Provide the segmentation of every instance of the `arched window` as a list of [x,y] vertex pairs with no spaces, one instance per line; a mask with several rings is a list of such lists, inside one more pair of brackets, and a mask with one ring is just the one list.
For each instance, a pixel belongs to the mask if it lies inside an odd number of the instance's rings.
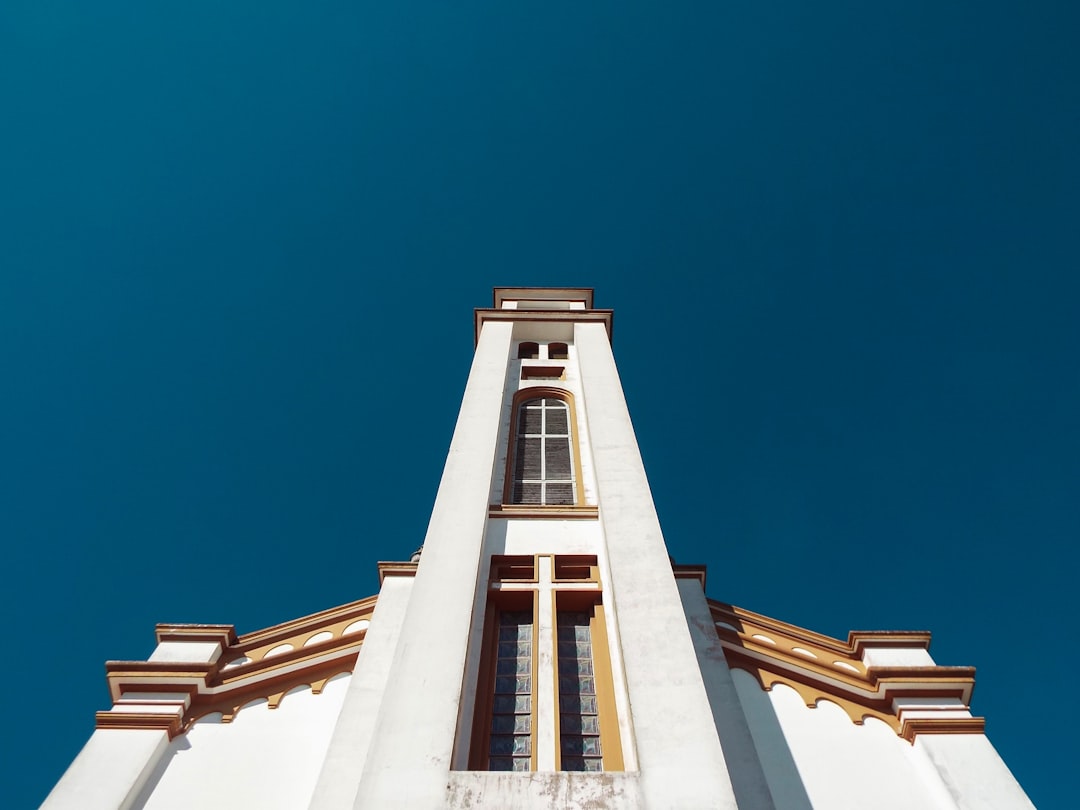
[[568,359],[568,346],[566,343],[558,342],[553,342],[548,344],[548,355],[549,359]]
[[509,472],[509,502],[513,504],[554,505],[573,505],[577,503],[577,485],[571,427],[571,413],[568,401],[556,393],[545,390],[539,395],[519,402],[515,415],[513,452]]
[[539,359],[539,344],[535,342],[530,342],[526,341],[519,344],[518,351],[518,359]]

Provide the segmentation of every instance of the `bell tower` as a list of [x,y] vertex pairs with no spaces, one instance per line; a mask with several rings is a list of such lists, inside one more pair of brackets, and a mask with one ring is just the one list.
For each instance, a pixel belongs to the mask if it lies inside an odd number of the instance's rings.
[[[363,714],[378,745],[367,747],[357,783],[355,807],[446,807],[462,796],[496,793],[510,806],[551,806],[544,797],[568,793],[609,806],[735,807],[735,800],[680,590],[670,563],[612,353],[612,311],[593,307],[593,290],[580,288],[496,288],[492,307],[474,311],[476,351],[411,592],[404,607],[382,691],[351,689],[341,716]],[[697,584],[701,622],[712,627],[707,604]],[[338,758],[332,742],[327,766]]]

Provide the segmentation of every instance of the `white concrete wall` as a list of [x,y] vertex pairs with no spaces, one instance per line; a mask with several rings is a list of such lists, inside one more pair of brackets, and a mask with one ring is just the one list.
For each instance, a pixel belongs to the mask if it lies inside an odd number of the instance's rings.
[[887,725],[870,717],[861,726],[854,723],[842,708],[824,699],[814,708],[808,708],[795,690],[779,683],[766,693],[749,673],[735,669],[733,678],[778,810],[866,810],[957,810],[957,806],[920,754]]
[[711,611],[699,579],[681,578],[677,582],[687,622],[694,645],[702,678],[710,703],[714,725],[720,740],[738,805],[745,810],[774,810],[775,807],[759,757],[716,631]]
[[[507,457],[510,445],[509,433],[515,392],[530,387],[551,387],[566,390],[574,397],[576,409],[576,422],[574,426],[574,436],[580,450],[581,470],[581,485],[586,505],[596,505],[597,499],[588,426],[582,405],[582,390],[580,368],[577,358],[577,351],[572,339],[562,336],[543,337],[538,340],[535,334],[525,338],[519,336],[516,329],[505,376],[505,394],[500,415],[499,442],[490,493],[491,503],[500,503],[502,499]],[[521,365],[559,365],[565,368],[565,380],[520,380]],[[523,339],[540,341],[541,360],[517,360],[517,347]],[[568,344],[568,360],[549,360],[546,355],[548,343],[555,340]]]
[[735,808],[736,801],[679,595],[605,329],[600,323],[577,323],[574,338],[581,370],[584,404],[591,441],[601,519],[611,576],[604,600],[616,613],[618,632],[610,641],[620,647],[644,802],[651,808]]
[[869,647],[864,650],[862,657],[864,664],[868,667],[893,667],[914,666],[918,667],[935,666],[934,661],[927,650],[923,648],[879,648]]
[[166,731],[115,729],[97,729],[42,805],[42,810],[127,810],[133,807],[141,791],[162,759],[169,745]]
[[[522,810],[526,808],[538,810],[639,810],[647,806],[641,792],[639,775],[635,773],[608,773],[592,774],[557,772],[520,774],[514,773],[455,772],[450,775],[446,807],[452,810]],[[702,810],[710,805],[701,805]]]
[[491,321],[483,326],[425,541],[421,558],[375,727],[376,745],[369,750],[355,803],[356,808],[408,807],[417,809],[445,807],[448,775],[451,767],[462,691],[473,688],[463,678],[488,512],[491,477],[497,454],[500,416],[513,324]]
[[240,710],[230,724],[220,723],[220,714],[209,715],[171,742],[154,779],[149,781],[134,810],[190,810],[194,808],[226,808],[255,807],[265,810],[295,810],[308,806],[350,678],[344,674],[330,680],[321,694],[315,695],[305,685],[287,694],[276,710],[269,709],[264,698]]
[[385,578],[343,704],[339,713],[310,805],[311,810],[347,810],[352,807],[372,740],[376,721],[414,580],[410,577],[390,576]]
[[959,810],[1034,810],[1035,807],[984,734],[933,735],[926,734],[917,736],[914,744],[917,751],[926,755]]

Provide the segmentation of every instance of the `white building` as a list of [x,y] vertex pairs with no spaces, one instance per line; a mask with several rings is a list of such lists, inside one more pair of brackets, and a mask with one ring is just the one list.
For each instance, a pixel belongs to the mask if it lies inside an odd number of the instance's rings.
[[158,646],[147,661],[107,663],[112,709],[97,714],[97,730],[45,802],[47,810],[241,808],[335,810],[354,808],[738,808],[742,810],[964,810],[1033,807],[968,710],[974,670],[935,665],[924,633],[854,633],[837,640],[705,597],[705,568],[670,564],[610,346],[612,311],[595,309],[589,289],[498,288],[491,308],[475,312],[476,353],[419,563],[381,563],[378,595],[240,637],[228,625],[158,625]]

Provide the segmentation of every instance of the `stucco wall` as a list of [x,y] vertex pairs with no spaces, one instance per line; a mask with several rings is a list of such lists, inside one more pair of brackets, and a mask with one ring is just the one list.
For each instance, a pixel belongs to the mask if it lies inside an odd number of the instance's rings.
[[240,710],[231,723],[222,724],[218,713],[196,722],[189,732],[174,739],[134,807],[138,810],[191,810],[195,808],[249,807],[264,810],[295,810],[308,806],[351,675],[344,674],[328,681],[322,693],[315,696],[306,686],[286,695],[277,709],[269,710],[264,699]]

